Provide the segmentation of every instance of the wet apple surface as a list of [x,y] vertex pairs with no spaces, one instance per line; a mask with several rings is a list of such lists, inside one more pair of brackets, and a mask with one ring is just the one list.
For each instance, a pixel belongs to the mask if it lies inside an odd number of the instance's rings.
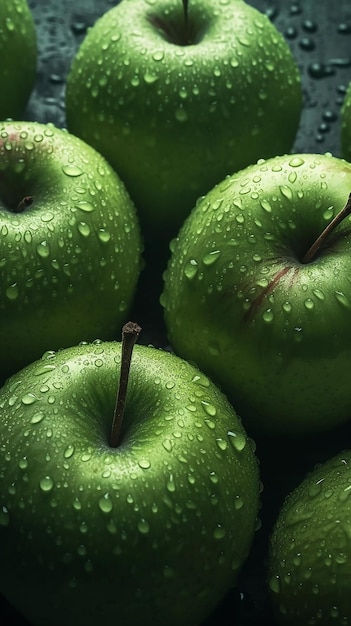
[[[250,4],[267,15],[286,39],[295,57],[301,74],[303,94],[303,110],[293,149],[296,153],[310,152],[320,154],[330,152],[337,157],[341,155],[340,140],[340,112],[348,84],[351,78],[351,16],[348,0],[332,3],[328,0],[290,1],[278,0],[250,0]],[[287,439],[282,435],[261,435],[256,438],[257,455],[260,460],[261,477],[264,487],[260,514],[261,528],[256,534],[252,551],[240,575],[237,588],[227,594],[224,600],[201,626],[220,626],[235,623],[239,626],[260,626],[268,623],[275,625],[269,597],[267,562],[269,537],[280,507],[287,494],[294,489],[316,463],[322,463],[351,445],[347,425],[333,429],[326,434],[311,434]],[[29,0],[37,30],[38,52],[37,79],[25,113],[25,119],[43,123],[52,122],[60,128],[66,127],[65,96],[66,80],[73,58],[88,30],[102,14],[112,7],[112,0],[76,0],[72,2],[58,3],[53,0]],[[136,319],[143,329],[139,342],[169,349],[169,343],[159,299],[162,289],[162,275],[166,267],[152,263],[152,252],[146,250],[146,268],[142,275],[131,319]],[[0,604],[0,622],[7,626],[28,626],[26,622],[3,599]],[[164,245],[163,255],[168,256],[168,240]]]

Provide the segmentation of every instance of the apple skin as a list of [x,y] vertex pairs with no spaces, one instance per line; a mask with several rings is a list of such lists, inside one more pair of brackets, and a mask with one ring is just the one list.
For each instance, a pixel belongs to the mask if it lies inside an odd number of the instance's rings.
[[241,567],[249,552],[257,520],[260,486],[258,466],[251,440],[247,436],[238,417],[224,395],[197,369],[169,352],[142,345],[135,346],[132,360],[121,443],[117,448],[109,447],[109,440],[120,366],[120,343],[95,341],[47,354],[9,379],[0,392],[1,421],[0,426],[0,592],[32,622],[42,626],[94,626],[98,623],[173,625],[195,625],[200,623],[235,583]]
[[349,161],[351,161],[351,82],[350,82],[346,91],[341,111],[341,152],[343,157]]
[[0,83],[1,87],[0,108],[0,120],[10,117],[16,119],[22,116],[36,79],[37,55],[37,44],[36,29],[31,11],[26,0],[2,0],[0,7],[0,57],[2,61],[0,65]]
[[[0,343],[0,378],[3,380],[40,356],[45,350],[66,347],[82,340],[93,340],[97,335],[104,339],[114,339],[126,317],[136,289],[141,263],[141,237],[134,206],[122,182],[104,158],[91,147],[72,135],[51,125],[10,121],[0,123]],[[22,200],[31,197],[33,202],[20,213],[14,212]]]
[[228,174],[254,162],[259,158],[289,152],[297,132],[302,103],[300,74],[287,43],[267,17],[243,1],[217,3],[207,0],[192,0],[189,4],[189,29],[194,45],[184,45],[184,13],[182,0],[123,0],[97,20],[84,39],[73,62],[67,79],[66,100],[67,125],[69,130],[91,144],[105,156],[123,179],[139,211],[143,231],[147,239],[174,235],[198,198]]
[[277,623],[283,625],[307,626],[313,624],[328,626],[332,624],[349,624],[351,619],[350,592],[351,581],[350,536],[351,501],[350,496],[351,472],[351,451],[347,450],[315,468],[294,490],[287,498],[280,511],[270,539],[270,548],[268,564],[270,597]]
[[298,434],[327,430],[351,417],[351,388],[349,382],[351,359],[351,328],[350,324],[351,292],[351,235],[350,218],[344,220],[330,236],[325,246],[311,263],[302,263],[304,254],[334,215],[346,204],[351,187],[351,164],[330,155],[296,154],[261,161],[224,180],[199,201],[171,246],[172,253],[164,278],[164,288],[161,298],[169,340],[176,353],[188,360],[193,361],[221,387],[254,435],[259,432],[293,433]]

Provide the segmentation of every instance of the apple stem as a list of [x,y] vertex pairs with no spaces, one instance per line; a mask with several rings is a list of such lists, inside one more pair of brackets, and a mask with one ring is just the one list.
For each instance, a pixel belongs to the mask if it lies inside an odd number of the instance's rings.
[[134,346],[138,338],[142,328],[136,323],[130,321],[123,326],[122,331],[122,337],[121,360],[119,385],[117,395],[112,424],[110,439],[110,444],[112,448],[117,448],[120,442],[122,424],[123,420],[125,405],[129,376],[131,360]]
[[345,218],[351,214],[351,192],[348,197],[347,202],[337,215],[331,220],[307,251],[302,259],[302,263],[306,264],[312,262],[315,258],[318,252],[323,244],[330,234]]

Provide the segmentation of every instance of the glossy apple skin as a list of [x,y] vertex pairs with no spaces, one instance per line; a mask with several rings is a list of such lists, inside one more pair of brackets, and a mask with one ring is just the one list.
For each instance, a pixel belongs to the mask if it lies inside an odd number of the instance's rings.
[[351,358],[351,331],[350,320],[351,298],[351,229],[349,217],[341,223],[312,263],[302,263],[303,255],[331,219],[346,203],[351,187],[351,165],[332,156],[300,154],[273,158],[250,167],[226,179],[199,201],[171,246],[172,254],[164,279],[164,289],[161,299],[170,341],[177,354],[194,362],[221,386],[247,425],[257,431],[300,434],[328,429],[351,417],[351,388],[349,382]]
[[193,45],[181,45],[180,38],[184,33],[183,3],[179,0],[159,0],[153,4],[145,0],[123,0],[99,19],[87,34],[74,60],[67,80],[66,103],[68,128],[98,149],[110,162],[125,182],[139,211],[144,231],[148,237],[165,236],[170,232],[174,234],[199,197],[228,174],[254,162],[259,158],[284,153],[290,150],[296,135],[301,111],[301,87],[298,69],[285,40],[266,16],[244,2],[214,3],[209,0],[193,0],[189,5],[189,29],[193,35]]
[[137,344],[133,354],[121,445],[111,449],[109,441],[120,363],[120,343],[96,341],[49,354],[10,379],[0,393],[1,420],[0,425],[0,591],[33,623],[44,626],[95,626],[99,622],[135,625],[142,623],[159,625],[199,624],[235,581],[252,543],[259,505],[259,481],[258,466],[252,444],[226,397],[197,369],[170,353]]
[[35,24],[27,0],[2,0],[0,7],[0,56],[2,60],[0,66],[0,83],[1,87],[0,108],[0,120],[10,117],[16,119],[23,115],[24,110],[35,82],[37,61],[37,42]]
[[351,81],[347,89],[344,99],[343,105],[341,111],[341,148],[342,156],[349,161],[351,160]]
[[271,600],[278,624],[285,625],[307,626],[311,624],[326,626],[333,624],[349,624],[351,619],[350,592],[351,581],[350,534],[351,504],[350,492],[351,478],[351,451],[347,450],[314,469],[296,489],[287,498],[279,514],[270,541],[269,568],[269,583]]
[[[141,238],[134,206],[123,184],[109,165],[95,150],[74,136],[49,124],[4,122],[0,124],[0,318],[0,370],[1,380],[42,355],[45,350],[66,347],[82,340],[92,340],[98,336],[104,339],[112,339],[116,337],[132,303],[140,270]],[[32,203],[20,213],[14,212],[19,203],[26,197],[32,197]]]

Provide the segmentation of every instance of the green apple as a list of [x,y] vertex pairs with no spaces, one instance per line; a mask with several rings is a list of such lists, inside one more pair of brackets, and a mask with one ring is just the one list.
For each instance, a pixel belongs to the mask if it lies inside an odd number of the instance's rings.
[[97,335],[103,339],[113,339],[127,315],[134,296],[139,275],[141,243],[135,208],[122,182],[104,158],[83,141],[52,125],[9,121],[0,124],[0,346],[0,378],[3,379],[40,356],[45,350],[66,347],[82,340],[93,340]]
[[[330,155],[296,154],[263,160],[225,179],[200,200],[171,244],[172,253],[164,278],[164,290],[161,297],[170,342],[176,353],[194,362],[220,385],[252,432],[300,433],[322,431],[351,418],[351,389],[349,378],[351,363],[351,225],[347,216],[339,226],[332,219],[350,211],[351,164]],[[323,230],[329,223],[331,232]]]
[[313,625],[330,626],[334,624],[338,626],[351,624],[350,588],[351,584],[351,538],[350,531],[351,509],[351,451],[347,450],[315,468],[294,490],[286,499],[280,511],[271,536],[268,564],[270,596],[277,623],[283,625],[309,626]]
[[170,233],[175,234],[197,199],[225,176],[263,157],[269,157],[289,151],[295,138],[301,111],[301,88],[299,71],[286,41],[265,15],[241,0],[218,2],[211,0],[192,0],[188,3],[177,0],[124,0],[102,15],[88,32],[74,60],[67,79],[66,101],[67,123],[69,130],[91,144],[106,157],[123,179],[139,211],[142,227],[147,238],[166,237]]
[[19,118],[23,113],[35,82],[37,61],[37,46],[36,29],[31,11],[26,0],[2,0],[0,4],[0,83],[1,87],[0,104],[0,119],[11,118]]
[[351,82],[350,82],[346,91],[343,104],[341,111],[341,152],[343,157],[351,162]]
[[117,373],[121,370],[120,343],[96,341],[49,353],[9,379],[0,392],[0,591],[30,622],[40,626],[93,626],[100,623],[134,626],[141,624],[160,626],[198,625],[236,582],[239,571],[250,550],[258,513],[260,484],[257,462],[252,444],[226,397],[199,370],[169,352],[143,345],[135,346],[124,407],[124,419],[115,438],[113,416],[117,385]]

